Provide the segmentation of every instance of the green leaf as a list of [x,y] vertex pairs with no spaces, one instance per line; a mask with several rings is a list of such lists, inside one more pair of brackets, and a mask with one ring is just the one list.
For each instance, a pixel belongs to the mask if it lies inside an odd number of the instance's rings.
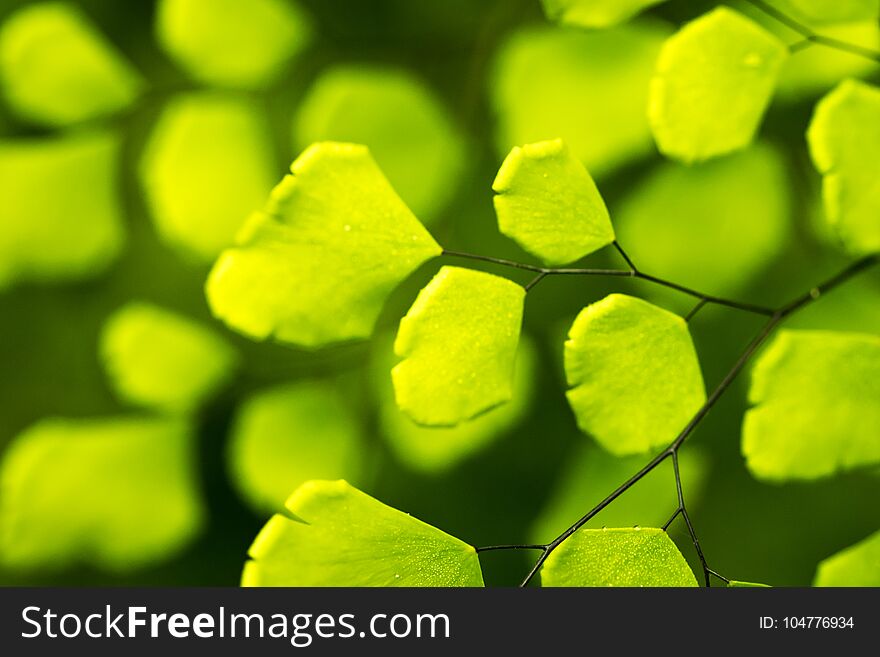
[[473,547],[407,514],[385,505],[342,481],[310,481],[302,485],[289,499],[286,506],[292,517],[276,515],[265,525],[251,547],[242,578],[242,586],[392,586],[409,587],[432,586],[484,586],[477,554]]
[[549,265],[560,265],[574,261],[611,243],[615,236],[606,206],[593,180],[585,168],[571,153],[561,140],[556,139],[514,148],[504,161],[493,184],[495,208],[500,231],[515,240],[522,248],[536,256]]
[[862,20],[872,20],[876,22],[880,5],[877,0],[776,0],[779,9],[788,13],[796,19],[807,22],[817,24],[850,22]]
[[120,397],[135,404],[170,412],[185,412],[194,409],[218,390],[233,374],[237,358],[235,351],[210,329],[190,319],[149,303],[131,302],[115,312],[106,322],[101,335],[100,352],[110,380]]
[[880,252],[880,187],[877,183],[880,168],[880,88],[856,81],[846,80],[819,102],[807,133],[807,137],[813,161],[823,177],[823,198],[827,220],[848,250],[858,254]]
[[666,1],[667,0],[541,0],[547,18],[561,24],[589,28],[603,28],[613,26],[626,21],[648,8]]
[[401,321],[395,344],[395,353],[404,359],[391,370],[397,404],[414,422],[429,426],[452,426],[476,416],[512,398],[515,356],[521,328],[525,289],[507,279],[473,270],[444,266],[420,293],[405,317]]
[[311,39],[311,22],[305,14],[294,2],[287,0],[249,0],[243,3],[238,0],[160,0],[156,14],[156,30],[159,43],[188,73],[198,80],[215,86],[241,88],[254,88],[267,85],[281,73],[285,64],[308,45]]
[[659,48],[672,30],[663,23],[644,21],[624,25],[610,30],[588,31],[533,28],[517,32],[501,47],[494,70],[491,99],[497,118],[496,141],[498,152],[503,157],[513,146],[561,137],[594,177],[601,178],[633,160],[649,155],[654,149],[645,110],[649,83]]
[[657,61],[655,76],[651,81],[648,115],[658,147],[665,155],[686,162],[700,161],[741,149],[752,141],[772,96],[780,70],[788,52],[784,43],[752,20],[726,7],[719,7],[684,26],[666,42]]
[[245,400],[236,415],[228,456],[231,476],[244,498],[259,512],[272,512],[283,506],[286,499],[304,482],[316,478],[343,477],[356,478],[361,470],[360,455],[362,449],[359,425],[348,403],[329,382],[306,381],[277,386],[257,393]]
[[21,8],[7,19],[0,30],[0,79],[5,97],[15,112],[32,121],[52,126],[66,126],[115,113],[130,106],[143,90],[143,80],[108,40],[104,38],[81,11],[70,3],[44,2]]
[[745,414],[742,435],[742,449],[747,466],[754,476],[762,480],[777,481],[820,478],[838,472],[880,463],[880,337],[868,334],[822,331],[800,331],[784,330],[779,333],[754,366],[748,400],[755,406]]
[[118,192],[119,138],[111,133],[81,133],[68,136],[0,141],[0,289],[17,281],[47,282],[84,279],[103,272],[121,250],[125,237]]
[[859,542],[831,556],[820,563],[814,581],[814,586],[821,587],[875,587],[880,586],[880,530]]
[[611,294],[602,300],[584,308],[571,327],[565,347],[565,371],[569,388],[567,396],[581,430],[591,435],[604,449],[618,456],[642,453],[670,443],[705,402],[705,390],[698,360],[687,326],[682,318],[640,299],[620,294]]
[[195,461],[193,437],[186,423],[175,419],[117,418],[109,419],[42,419],[12,441],[0,467],[0,559],[8,567],[55,569],[81,562],[112,571],[129,570],[177,553],[200,532],[205,518],[194,469]]
[[394,287],[426,261],[440,254],[440,247],[396,195],[364,146],[327,142],[311,146],[292,164],[290,174],[274,189],[264,212],[254,214],[240,231],[236,246],[222,252],[207,281],[206,294],[213,313],[233,328],[258,340],[273,336],[278,340],[312,347],[345,340],[369,337],[384,302]]
[[727,588],[769,588],[769,586],[765,584],[759,583],[740,581],[735,580],[731,580],[727,582]]
[[465,150],[462,136],[435,94],[419,79],[405,72],[380,68],[348,67],[343,66],[329,70],[320,77],[301,104],[294,126],[296,148],[300,149],[313,142],[329,140],[366,144],[394,187],[413,212],[427,222],[437,216],[451,199],[458,186],[465,164]]
[[[697,165],[688,166],[666,161],[633,185],[632,190],[612,211],[620,241],[643,270],[684,285],[718,294],[735,294],[774,261],[789,244],[792,225],[792,195],[787,163],[776,149],[759,144],[740,153]],[[694,300],[675,294],[674,299],[690,307]],[[664,300],[673,296],[664,290],[653,290]]]
[[266,119],[254,102],[233,96],[208,92],[198,92],[175,97],[165,108],[153,132],[140,164],[140,174],[156,228],[163,239],[201,260],[211,261],[226,247],[231,245],[237,232],[251,212],[262,207],[277,178],[274,154]]
[[[567,456],[561,472],[529,534],[536,543],[544,543],[578,520],[583,514],[645,465],[645,456],[616,457],[590,443],[585,442],[576,446],[574,453]],[[663,526],[678,505],[672,460],[668,460],[647,475],[590,521],[585,527]],[[709,476],[708,460],[705,454],[689,446],[680,452],[680,471],[689,511],[697,508]]]
[[534,394],[537,353],[531,341],[524,335],[520,340],[516,358],[511,401],[494,408],[471,420],[464,421],[453,427],[427,427],[416,424],[399,409],[395,401],[390,373],[393,363],[392,340],[377,341],[379,354],[375,357],[373,379],[380,410],[379,420],[382,434],[398,459],[410,468],[427,473],[437,473],[449,470],[465,459],[485,449],[516,426],[528,410]]
[[567,539],[549,555],[540,572],[542,586],[547,587],[697,587],[693,573],[676,546],[663,530],[654,528],[633,529],[580,529]]

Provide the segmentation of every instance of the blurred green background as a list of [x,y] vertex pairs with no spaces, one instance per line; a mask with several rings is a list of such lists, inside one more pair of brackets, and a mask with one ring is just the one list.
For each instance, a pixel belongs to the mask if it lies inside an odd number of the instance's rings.
[[[214,257],[303,147],[318,139],[366,141],[399,192],[445,247],[501,257],[529,258],[496,230],[490,185],[505,154],[515,144],[562,136],[595,175],[625,249],[645,271],[714,293],[769,304],[782,303],[837,270],[847,259],[819,227],[818,179],[805,149],[804,134],[815,100],[848,74],[878,80],[877,66],[830,51],[808,51],[790,65],[753,149],[688,170],[657,155],[644,116],[646,86],[660,41],[681,23],[715,4],[672,0],[624,27],[595,33],[551,25],[537,0],[302,0],[266,24],[194,13],[157,32],[157,2],[84,0],[74,5],[108,47],[94,71],[109,78],[79,99],[73,92],[52,97],[51,69],[65,60],[64,39],[53,39],[55,64],[16,58],[9,32],[0,32],[4,101],[0,109],[0,260],[0,451],[42,418],[190,417],[194,458],[157,453],[149,436],[116,478],[92,478],[87,450],[50,449],[23,485],[7,472],[0,496],[0,580],[3,584],[236,585],[249,545],[270,513],[278,481],[344,477],[378,499],[476,545],[550,540],[647,460],[611,458],[578,431],[563,393],[561,346],[570,321],[582,307],[612,291],[631,292],[682,313],[691,302],[636,282],[561,277],[546,281],[527,297],[525,329],[530,345],[519,407],[468,436],[438,438],[400,426],[387,392],[390,334],[437,264],[431,263],[394,293],[372,342],[308,351],[240,338],[210,317],[202,288]],[[880,478],[868,472],[801,484],[770,485],[756,482],[745,469],[738,447],[748,374],[740,378],[684,447],[682,465],[691,514],[712,567],[728,577],[777,585],[809,585],[819,561],[880,527]],[[880,276],[874,271],[813,305],[790,322],[791,326],[880,332]],[[720,380],[760,324],[760,318],[707,306],[691,324],[708,387]],[[108,345],[106,321],[131,301],[152,303],[211,331],[193,338],[193,346],[165,359],[191,325],[171,331],[164,348],[154,332]],[[675,508],[672,472],[662,469],[595,519],[597,526],[659,525]],[[487,584],[514,585],[526,573],[531,555],[490,553],[481,557]],[[175,361],[218,370],[182,407],[154,397],[190,374]],[[43,157],[39,146],[97,135],[109,140],[99,155]],[[113,536],[83,506],[118,504],[133,520]],[[165,538],[141,536],[144,525],[174,521],[150,508],[164,497],[169,509],[187,508]],[[0,7],[0,31],[24,10],[46,4],[5,0]],[[174,473],[138,478],[144,459],[174,459]],[[877,42],[877,24],[838,28],[867,45]],[[124,386],[127,367],[149,379],[140,393]],[[669,531],[687,557],[694,557],[683,525]],[[438,455],[413,443],[446,440],[451,447]],[[590,257],[595,266],[619,266],[613,252]],[[105,234],[71,258],[90,229]],[[110,426],[122,445],[133,428]],[[11,550],[23,534],[37,547]],[[258,3],[237,2],[239,12],[258,12]],[[131,544],[114,559],[114,541]],[[221,13],[226,2],[202,3]],[[242,64],[267,61],[258,72]],[[97,544],[78,535],[104,535]]]

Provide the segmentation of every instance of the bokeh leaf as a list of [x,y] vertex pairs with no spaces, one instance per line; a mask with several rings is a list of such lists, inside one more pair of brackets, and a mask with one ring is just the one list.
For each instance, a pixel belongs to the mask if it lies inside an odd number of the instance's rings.
[[308,45],[311,39],[311,21],[292,0],[253,0],[243,3],[238,0],[160,0],[156,12],[156,33],[159,43],[190,75],[203,82],[221,87],[252,88],[264,86],[278,76],[286,62]]
[[666,42],[657,61],[655,74],[651,82],[648,116],[659,150],[668,156],[686,162],[700,161],[741,149],[752,141],[775,88],[780,69],[787,56],[787,48],[777,37],[746,17],[726,7],[718,7],[684,26]]
[[643,453],[671,442],[705,401],[705,391],[699,363],[687,326],[682,318],[640,299],[620,294],[612,294],[581,311],[571,328],[565,347],[565,371],[569,388],[567,396],[581,430],[591,435],[604,449],[618,456]]
[[103,35],[99,33],[84,13],[71,3],[41,2],[24,7],[9,17],[0,29],[0,80],[4,94],[12,109],[26,119],[51,126],[66,126],[115,113],[128,107],[140,94],[144,86],[142,78]]
[[208,328],[184,316],[146,302],[129,302],[110,316],[102,329],[100,344],[100,353],[110,380],[120,397],[135,404],[170,412],[186,412],[196,408],[228,381],[236,366],[237,356],[234,350],[221,338]]
[[445,266],[420,293],[405,317],[401,321],[395,344],[395,353],[403,359],[391,370],[397,404],[414,422],[429,426],[453,426],[510,400],[512,395],[515,357],[521,328],[525,289],[507,279],[474,270]]
[[287,501],[287,509],[292,516],[275,515],[264,527],[251,547],[242,578],[242,586],[484,586],[479,561],[473,547],[407,514],[385,505],[342,481],[311,481],[302,485]]
[[45,419],[27,429],[12,442],[0,466],[0,561],[9,567],[56,569],[79,562],[113,571],[129,570],[168,556],[180,550],[199,533],[205,519],[194,466],[195,459],[193,437],[185,421],[173,419],[122,418],[104,419]]
[[827,558],[820,563],[814,581],[814,586],[821,587],[875,587],[880,586],[880,530],[859,542]]
[[536,256],[549,265],[560,265],[574,261],[614,241],[614,232],[606,206],[593,180],[585,168],[571,153],[562,141],[557,139],[514,148],[504,161],[493,184],[495,208],[500,231],[515,240],[522,248]]
[[236,234],[251,212],[262,207],[277,178],[275,159],[267,122],[255,102],[222,93],[197,92],[173,98],[164,108],[141,160],[140,172],[147,200],[151,207],[153,220],[160,235],[168,242],[201,260],[210,261],[233,242]]
[[[689,166],[668,161],[650,172],[632,187],[632,191],[611,209],[620,241],[643,270],[688,286],[718,294],[729,294],[740,290],[775,259],[788,244],[792,223],[792,193],[786,163],[775,148],[760,143],[742,152],[724,158]],[[660,291],[664,299],[672,295]]]
[[405,72],[380,68],[336,67],[322,74],[302,102],[294,123],[295,145],[298,150],[314,142],[330,140],[363,144],[367,146],[395,189],[414,213],[427,223],[439,214],[455,192],[465,165],[465,150],[462,136],[433,92],[419,79]]
[[790,14],[797,19],[815,24],[852,22],[862,20],[877,20],[880,7],[878,0],[775,0],[777,8]]
[[291,165],[291,173],[273,191],[264,212],[255,213],[238,234],[237,245],[222,252],[209,277],[205,291],[213,313],[235,329],[258,340],[273,336],[278,340],[311,347],[369,336],[384,302],[394,287],[422,264],[440,253],[440,247],[399,199],[364,146],[327,142],[311,146]]
[[626,21],[647,8],[664,2],[667,0],[541,0],[547,18],[565,25],[593,28],[603,28],[612,26]]
[[338,390],[328,382],[303,381],[278,386],[258,392],[246,399],[238,410],[233,428],[228,457],[231,476],[244,498],[259,512],[272,512],[283,506],[286,499],[305,481],[317,478],[340,478],[357,479],[361,470],[361,431],[358,420]]
[[880,88],[857,81],[848,80],[843,82],[817,104],[807,135],[813,161],[823,177],[823,196],[826,218],[849,251],[857,254],[880,252],[880,187],[877,183],[880,170]]
[[121,207],[117,189],[120,142],[115,134],[100,132],[54,137],[5,140],[0,142],[0,289],[17,281],[58,281],[83,279],[102,273],[120,252],[125,238]]
[[[578,520],[583,514],[645,465],[645,456],[616,457],[590,443],[582,443],[566,461],[562,471],[543,508],[533,524],[529,535],[535,543],[544,543]],[[663,526],[678,505],[672,460],[668,460],[656,468],[587,523],[586,527]],[[689,445],[687,449],[681,450],[679,458],[680,472],[690,512],[698,506],[709,474],[706,455]]]
[[692,571],[674,543],[663,530],[654,528],[631,528],[627,529],[580,529],[562,543],[546,560],[540,572],[541,585],[545,587],[693,587],[697,585]]
[[491,93],[492,104],[497,116],[496,146],[500,155],[506,155],[513,146],[561,137],[594,177],[601,178],[629,162],[652,153],[653,145],[645,110],[649,83],[659,49],[671,30],[663,23],[643,21],[631,23],[609,30],[585,31],[542,28],[518,31],[504,44],[497,57]]
[[537,355],[535,347],[524,334],[520,339],[517,351],[511,400],[476,417],[462,422],[453,427],[431,427],[418,425],[399,409],[395,401],[390,372],[394,363],[391,340],[379,340],[373,370],[373,380],[379,407],[379,417],[382,435],[398,459],[412,469],[427,473],[437,473],[447,471],[465,459],[481,451],[515,427],[529,408],[534,393]]
[[754,365],[748,400],[754,405],[745,415],[742,432],[742,451],[751,474],[762,480],[781,481],[796,479],[814,479],[838,472],[880,463],[880,339],[876,335],[827,331],[782,330]]

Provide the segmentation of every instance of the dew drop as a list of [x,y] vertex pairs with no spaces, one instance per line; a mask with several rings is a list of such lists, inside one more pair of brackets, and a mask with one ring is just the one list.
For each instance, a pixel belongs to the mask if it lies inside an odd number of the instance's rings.
[[634,525],[633,528],[633,530],[638,531],[640,531],[641,528],[640,525]]

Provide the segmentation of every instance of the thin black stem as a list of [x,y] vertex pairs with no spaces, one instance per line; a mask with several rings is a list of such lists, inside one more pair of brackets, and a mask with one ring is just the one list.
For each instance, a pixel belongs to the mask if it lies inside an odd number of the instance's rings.
[[711,569],[709,569],[708,572],[710,575],[715,577],[720,580],[726,584],[730,584],[730,579]]
[[534,272],[538,275],[525,286],[527,292],[546,277],[559,275],[625,277],[636,278],[677,291],[705,302],[766,316],[772,315],[772,309],[754,304],[736,301],[706,294],[676,283],[640,271],[634,266],[633,262],[616,241],[614,245],[631,269],[575,268],[563,268],[543,267],[506,259],[458,251],[444,250],[441,254],[445,256],[466,259]]
[[676,518],[680,515],[681,511],[682,511],[680,505],[670,517],[664,524],[661,528],[663,531],[667,531]]
[[504,544],[502,545],[497,545],[477,547],[474,549],[478,553],[491,551],[514,550],[547,550],[547,545],[529,544]]
[[690,322],[693,317],[708,303],[706,299],[700,299],[697,303],[692,309],[685,317],[685,322]]
[[745,0],[750,4],[768,16],[800,35],[803,39],[789,46],[789,50],[794,53],[815,44],[820,45],[866,58],[880,63],[880,51],[868,48],[823,35],[818,33],[810,27],[791,17],[763,0]]
[[[668,457],[673,457],[674,463],[677,462],[677,451],[732,383],[761,345],[779,324],[794,313],[859,273],[878,263],[880,256],[872,255],[858,260],[817,286],[774,311],[771,317],[749,343],[725,376],[709,396],[703,405],[669,446],[654,457],[642,468],[547,545],[535,564],[523,581],[520,586],[527,586],[537,573],[551,553],[563,542],[607,506],[652,471]],[[693,529],[685,510],[681,509],[690,531]],[[695,534],[691,533],[692,539],[696,542]]]
[[672,454],[673,467],[678,501],[678,506],[682,516],[684,519],[690,536],[703,570],[706,587],[711,587],[710,572],[708,565],[685,504],[682,486],[679,465],[678,452],[676,449]]
[[613,243],[614,247],[624,260],[628,266],[633,272],[637,271],[637,268],[632,260],[627,253],[622,247],[616,239]]

